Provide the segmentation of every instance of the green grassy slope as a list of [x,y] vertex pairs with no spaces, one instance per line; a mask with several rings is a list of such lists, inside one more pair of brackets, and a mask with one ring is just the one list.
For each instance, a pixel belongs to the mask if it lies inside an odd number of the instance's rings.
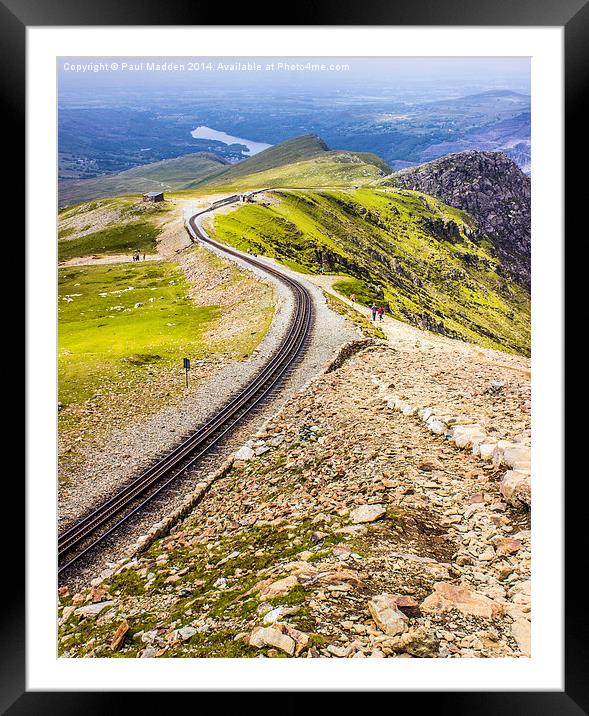
[[350,277],[341,284],[341,290],[365,300],[375,299],[387,303],[393,316],[420,326],[486,346],[528,354],[530,342],[530,297],[524,290],[502,278],[500,262],[493,256],[489,244],[472,240],[474,224],[468,215],[420,192],[389,189],[358,189],[354,190],[278,191],[273,194],[279,200],[265,205],[246,205],[214,219],[213,231],[220,240],[243,249],[271,256],[290,265],[314,273],[320,269]]
[[364,152],[330,151],[318,136],[304,135],[279,144],[235,165],[229,165],[209,154],[199,153],[146,165],[108,176],[76,181],[61,181],[59,187],[59,205],[65,207],[96,199],[142,193],[152,190],[163,190],[169,194],[188,195],[238,191],[269,186],[298,187],[333,186],[351,186],[374,181],[390,173],[390,167],[375,155]]
[[344,187],[357,186],[375,180],[384,173],[376,162],[370,163],[365,157],[358,154],[343,152],[328,152],[313,159],[290,164],[230,180],[225,179],[217,184],[208,184],[203,188],[209,191],[224,191],[231,192],[268,187],[294,188],[323,187]]
[[132,196],[110,199],[105,199],[82,204],[62,210],[58,217],[58,255],[59,261],[96,254],[110,254],[131,253],[136,250],[146,253],[156,253],[156,240],[160,232],[162,222],[173,207],[169,202],[153,203],[143,203],[140,196]]
[[149,164],[106,176],[83,180],[61,181],[59,185],[59,206],[66,206],[94,199],[134,193],[144,193],[148,191],[171,190],[181,189],[222,169],[226,163],[213,155],[206,153],[195,153],[180,157]]
[[223,170],[202,180],[198,180],[192,183],[191,188],[197,189],[199,193],[229,191],[238,191],[266,187],[286,187],[349,186],[376,180],[390,172],[390,168],[382,160],[371,154],[328,150],[325,144],[316,135],[305,135],[274,146],[251,158]]
[[186,394],[182,358],[186,356],[193,360],[189,392],[210,375],[211,368],[226,361],[240,361],[248,358],[266,334],[274,314],[273,290],[202,247],[194,247],[182,268],[170,262],[136,262],[60,267],[58,271],[59,401],[58,423],[60,436],[60,475],[65,478],[70,472],[70,463],[80,458],[80,449],[90,442],[100,442],[115,428],[129,425],[172,404]]
[[235,179],[241,178],[249,175],[297,162],[310,159],[322,154],[327,151],[327,145],[318,137],[312,134],[294,138],[269,148],[244,161],[221,170],[218,174],[201,182],[195,181],[192,186],[205,183],[217,183],[221,180],[225,183],[230,183]]
[[182,272],[172,264],[154,263],[72,267],[59,269],[58,284],[59,355],[59,399],[65,406],[87,400],[99,386],[104,391],[110,386],[131,388],[138,373],[145,374],[145,367],[153,365],[159,368],[174,364],[180,365],[180,355],[199,356],[206,352],[201,336],[218,314],[218,309],[213,306],[198,307],[187,296],[188,286]]

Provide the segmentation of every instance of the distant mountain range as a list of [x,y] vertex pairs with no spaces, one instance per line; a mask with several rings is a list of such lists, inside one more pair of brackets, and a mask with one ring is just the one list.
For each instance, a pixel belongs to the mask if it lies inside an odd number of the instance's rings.
[[493,90],[452,99],[418,103],[402,106],[391,112],[370,111],[359,125],[354,127],[352,133],[339,136],[340,128],[336,126],[320,133],[330,144],[352,149],[368,149],[378,154],[396,170],[428,161],[447,154],[470,149],[493,151],[502,151],[516,162],[525,173],[530,173],[530,96],[508,90]]
[[[283,143],[290,138],[311,134],[320,135],[327,144],[340,150],[374,153],[395,170],[416,165],[446,154],[469,149],[505,152],[526,172],[530,172],[530,95],[502,89],[439,100],[428,100],[427,83],[417,92],[405,97],[384,88],[381,93],[358,87],[349,92],[281,95],[270,93],[255,98],[244,89],[234,93],[198,94],[193,93],[126,98],[123,104],[119,94],[59,105],[59,177],[62,182],[108,175],[170,159],[201,153],[212,155],[222,162],[237,163],[252,156],[246,145],[249,141],[274,145]],[[206,129],[211,137],[193,136],[198,125]],[[228,144],[218,138],[227,137]]]
[[420,157],[422,161],[428,161],[449,154],[471,149],[483,151],[501,151],[512,159],[528,175],[531,171],[531,147],[530,136],[531,116],[528,111],[473,131],[459,140],[438,143],[430,146],[421,152]]

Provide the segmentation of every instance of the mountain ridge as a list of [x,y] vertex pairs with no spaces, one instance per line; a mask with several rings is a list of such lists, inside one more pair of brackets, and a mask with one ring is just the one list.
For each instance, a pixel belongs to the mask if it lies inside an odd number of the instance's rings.
[[391,169],[380,157],[369,152],[354,152],[346,150],[333,150],[315,133],[288,139],[234,165],[210,153],[198,152],[144,165],[106,176],[77,180],[60,180],[59,185],[59,208],[87,201],[155,190],[162,190],[174,193],[193,190],[198,192],[237,191],[268,186],[344,186],[376,179],[389,173]]
[[486,346],[526,354],[529,350],[529,293],[506,277],[502,264],[470,215],[422,192],[390,187],[345,188],[279,189],[257,195],[254,203],[242,204],[233,210],[210,219],[206,229],[220,241],[242,250],[272,257],[296,270],[309,273],[326,273],[342,276],[336,288],[348,296],[354,295],[365,305],[375,302],[387,307],[393,317],[434,332]]
[[398,171],[379,183],[425,192],[450,205],[467,212],[476,220],[479,230],[491,240],[497,256],[501,259],[508,275],[528,290],[530,289],[531,220],[530,209],[531,185],[530,179],[511,159],[501,152],[487,152],[476,150],[469,150],[448,155],[424,164]]
[[[339,182],[352,183],[363,178],[359,172],[352,172],[353,176],[348,180],[346,173],[338,171],[338,164],[358,165],[362,164],[375,168],[374,174],[385,174],[391,168],[376,155],[368,152],[355,152],[344,150],[331,150],[325,142],[316,134],[307,134],[287,140],[271,147],[250,158],[224,169],[219,172],[193,184],[191,188],[224,188],[236,190],[241,187],[247,189],[269,186],[294,186],[283,172],[275,172],[284,167],[293,167],[301,176],[301,181],[308,177],[309,162],[324,162],[324,172],[318,174],[328,179],[330,174],[336,175]],[[329,185],[329,182],[317,185]]]
[[[272,256],[304,272],[317,273],[324,270],[341,275],[349,290],[370,300],[385,301],[394,316],[424,328],[490,346],[525,353],[529,351],[530,217],[530,179],[502,152],[465,151],[386,175],[386,164],[373,155],[331,150],[317,135],[306,135],[272,147],[234,166],[215,166],[214,173],[192,183],[198,187],[171,192],[171,198],[187,198],[264,188],[275,189],[272,195],[264,194],[216,219],[215,229],[221,241],[249,251]],[[91,241],[101,246],[106,242],[102,233]],[[65,235],[64,249],[75,248]]]

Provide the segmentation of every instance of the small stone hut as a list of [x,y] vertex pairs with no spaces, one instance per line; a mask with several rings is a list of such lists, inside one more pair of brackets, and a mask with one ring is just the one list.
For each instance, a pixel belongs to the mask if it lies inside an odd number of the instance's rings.
[[152,191],[153,192],[148,192],[143,195],[143,202],[160,202],[164,201],[164,193],[160,192]]

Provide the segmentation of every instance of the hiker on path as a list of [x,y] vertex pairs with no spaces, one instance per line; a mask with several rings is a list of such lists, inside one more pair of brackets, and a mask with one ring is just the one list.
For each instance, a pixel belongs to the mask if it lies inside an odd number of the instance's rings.
[[372,303],[371,306],[372,321],[374,321],[376,320],[376,316],[378,309],[376,305],[377,304]]
[[380,321],[383,321],[384,317],[385,310],[384,307],[380,306],[378,309],[378,314]]

